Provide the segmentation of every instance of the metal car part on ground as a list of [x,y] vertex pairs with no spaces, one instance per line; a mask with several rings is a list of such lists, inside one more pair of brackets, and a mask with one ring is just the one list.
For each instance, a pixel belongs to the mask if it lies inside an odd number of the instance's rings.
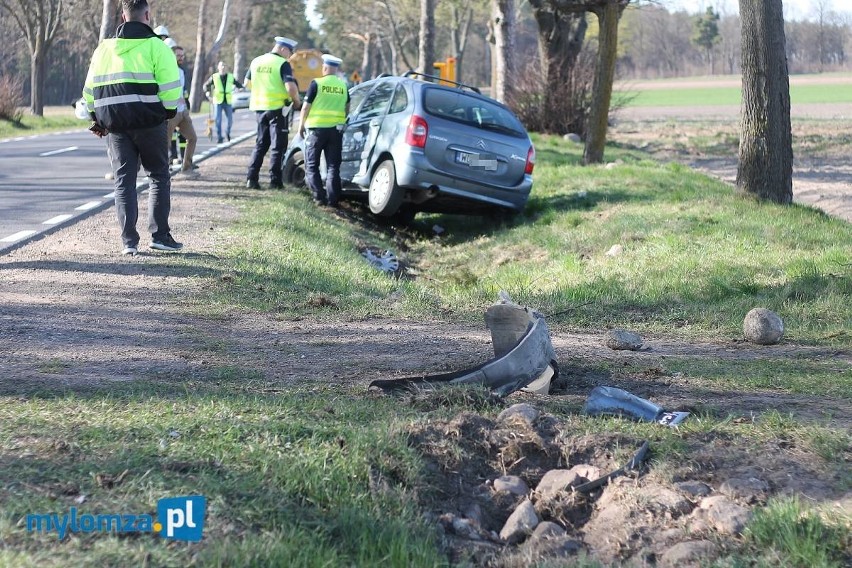
[[[535,157],[534,147],[524,127],[508,107],[479,93],[477,89],[460,84],[443,84],[420,80],[421,75],[410,72],[402,76],[385,76],[354,86],[350,91],[350,112],[343,133],[342,163],[340,169],[344,197],[366,199],[373,214],[387,217],[421,211],[468,214],[485,214],[500,211],[515,213],[523,210],[530,195]],[[284,160],[284,181],[294,185],[304,185],[305,140],[296,135],[288,148]]]
[[482,384],[486,386],[499,396],[504,396],[535,384],[536,392],[547,394],[552,379],[558,376],[558,366],[547,326],[542,315],[532,310],[513,303],[503,295],[502,301],[489,307],[485,316],[486,324],[491,332],[495,358],[485,363],[470,369],[449,373],[372,381],[369,386],[386,391],[428,388],[442,384],[457,385]]
[[614,415],[619,416],[626,415],[639,420],[654,422],[671,427],[676,426],[682,422],[689,416],[690,412],[666,411],[661,407],[647,400],[619,388],[603,386],[598,386],[593,389],[584,405],[583,412],[589,415]]

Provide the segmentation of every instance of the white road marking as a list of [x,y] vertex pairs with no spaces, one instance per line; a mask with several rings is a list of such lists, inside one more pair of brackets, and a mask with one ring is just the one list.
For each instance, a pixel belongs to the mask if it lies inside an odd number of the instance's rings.
[[0,242],[15,242],[30,236],[36,233],[36,231],[30,230],[19,231],[19,232],[0,239]]
[[48,225],[53,225],[61,223],[73,217],[73,215],[69,214],[62,214],[64,215],[59,215],[45,221],[41,224]]
[[61,149],[43,153],[38,156],[45,157],[55,155],[72,151],[79,149],[76,145],[71,147]]
[[80,211],[85,211],[91,209],[100,205],[102,201],[92,201],[84,204],[75,208],[75,210]]

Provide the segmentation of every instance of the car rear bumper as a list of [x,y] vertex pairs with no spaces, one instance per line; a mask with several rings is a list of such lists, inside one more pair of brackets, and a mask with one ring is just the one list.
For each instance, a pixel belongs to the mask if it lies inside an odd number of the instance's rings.
[[[395,160],[397,182],[402,188],[420,190],[427,192],[437,190],[437,194],[426,203],[424,209],[441,210],[456,209],[460,201],[469,202],[483,206],[490,206],[519,211],[524,209],[533,185],[532,176],[526,174],[518,185],[509,187],[490,184],[480,181],[476,182],[455,177],[435,170],[428,162],[424,154],[415,152],[408,152],[401,159]],[[449,212],[466,213],[463,209]]]

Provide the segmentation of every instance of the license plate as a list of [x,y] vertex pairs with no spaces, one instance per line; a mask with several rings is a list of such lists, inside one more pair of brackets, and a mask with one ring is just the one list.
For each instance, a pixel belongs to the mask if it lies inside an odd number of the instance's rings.
[[470,166],[471,165],[471,161],[474,155],[466,152],[456,151],[456,163],[462,164]]

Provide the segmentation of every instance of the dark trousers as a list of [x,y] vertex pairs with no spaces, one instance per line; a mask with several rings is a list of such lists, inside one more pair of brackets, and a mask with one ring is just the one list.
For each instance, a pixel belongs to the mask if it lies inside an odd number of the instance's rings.
[[282,162],[288,139],[288,130],[287,117],[283,114],[281,110],[256,111],[257,126],[256,143],[251,159],[246,178],[257,183],[260,171],[265,155],[271,146],[269,171],[271,185],[282,185]]
[[151,181],[148,192],[148,229],[154,241],[169,235],[170,229],[168,222],[170,210],[170,180],[168,154],[168,139],[166,121],[159,125],[153,127],[122,132],[110,132],[107,137],[108,150],[114,175],[116,213],[121,232],[122,241],[125,246],[137,246],[140,238],[136,228],[138,212],[137,174],[140,162],[148,173]]
[[[340,167],[342,156],[342,132],[335,127],[329,128],[313,128],[307,130],[306,145],[306,180],[314,199],[322,203],[327,203],[332,206],[336,206],[340,198],[341,188]],[[324,188],[320,173],[320,159],[324,152],[327,167],[326,184]]]

